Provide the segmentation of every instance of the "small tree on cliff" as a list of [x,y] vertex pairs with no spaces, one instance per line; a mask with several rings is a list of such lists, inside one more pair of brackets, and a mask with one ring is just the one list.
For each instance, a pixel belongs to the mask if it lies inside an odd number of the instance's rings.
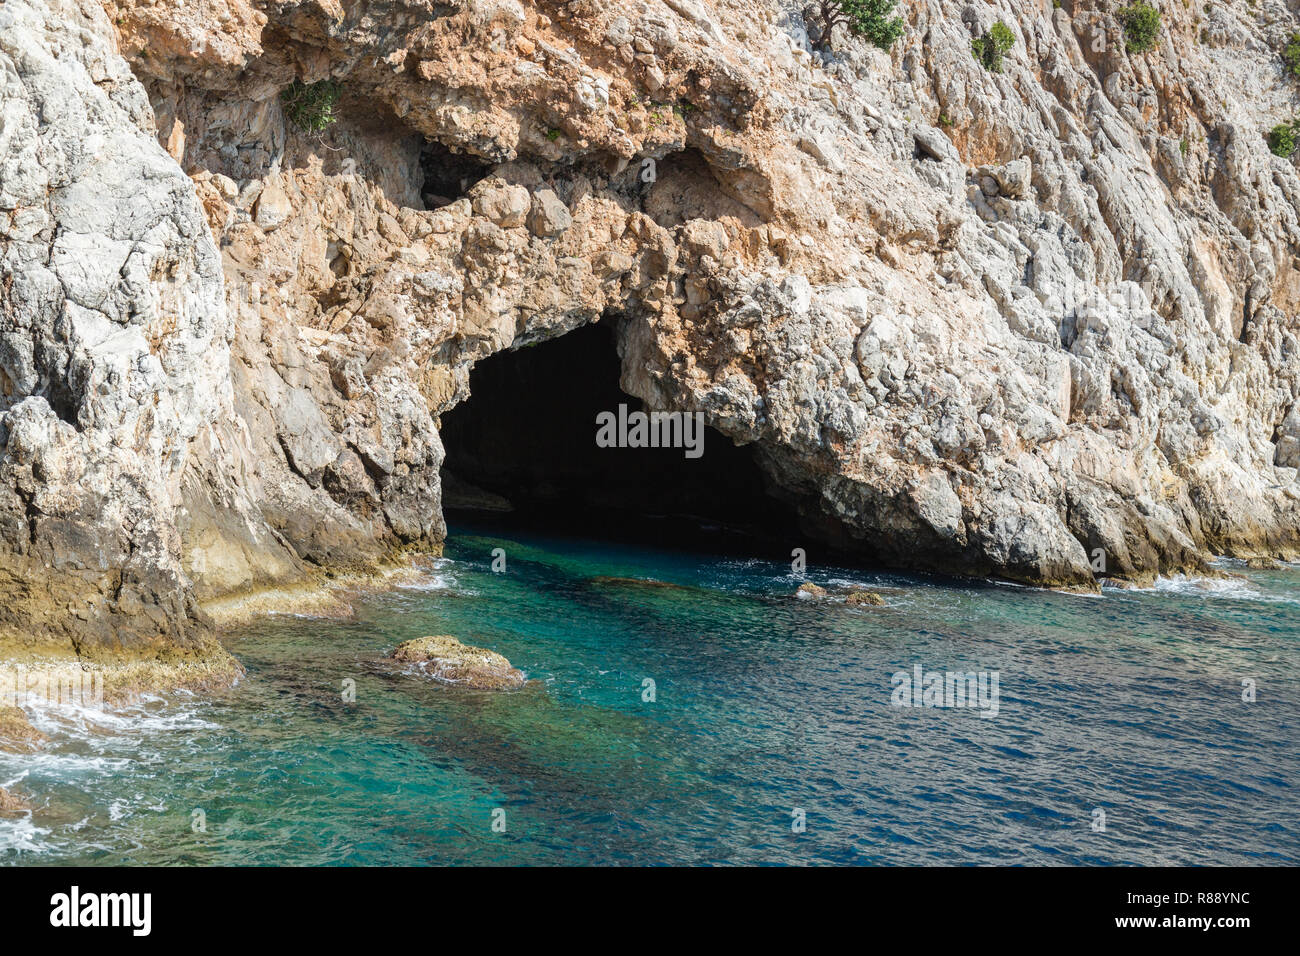
[[971,45],[972,54],[988,71],[1001,73],[1004,55],[1015,45],[1015,33],[1001,20],[995,22],[986,35],[973,39]]
[[1137,0],[1118,12],[1117,17],[1125,32],[1125,48],[1130,53],[1141,53],[1154,48],[1161,24],[1161,17],[1159,11],[1142,0]]
[[1291,34],[1281,53],[1282,58],[1287,72],[1294,77],[1300,77],[1300,31]]
[[1267,137],[1268,144],[1271,152],[1282,158],[1289,158],[1297,149],[1297,129],[1300,125],[1295,121],[1288,123],[1281,123],[1272,128]]
[[820,27],[819,46],[829,49],[833,30],[837,26],[844,24],[853,35],[864,37],[873,45],[885,51],[903,34],[904,24],[901,17],[892,16],[897,0],[819,0],[804,10],[805,19],[814,19]]

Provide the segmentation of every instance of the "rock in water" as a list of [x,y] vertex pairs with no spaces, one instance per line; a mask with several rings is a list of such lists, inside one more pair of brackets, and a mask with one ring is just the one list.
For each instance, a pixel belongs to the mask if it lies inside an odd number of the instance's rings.
[[12,706],[0,705],[0,752],[23,753],[35,750],[46,741],[46,737],[32,726],[21,709]]
[[600,587],[669,591],[675,590],[686,591],[691,589],[679,584],[652,579],[614,576],[597,576],[590,579],[591,584]]
[[865,590],[853,590],[845,598],[847,604],[853,606],[883,606],[885,602],[882,596],[877,593]]
[[3,788],[0,788],[0,817],[10,817],[19,816],[29,812],[30,808],[26,802]]
[[444,682],[475,689],[492,690],[517,689],[526,683],[526,677],[502,655],[486,649],[464,644],[453,636],[439,635],[416,639],[400,644],[393,653],[393,660],[416,665],[431,677]]
[[827,597],[827,591],[822,587],[811,582],[805,582],[800,585],[796,591],[796,597],[803,599],[817,599]]

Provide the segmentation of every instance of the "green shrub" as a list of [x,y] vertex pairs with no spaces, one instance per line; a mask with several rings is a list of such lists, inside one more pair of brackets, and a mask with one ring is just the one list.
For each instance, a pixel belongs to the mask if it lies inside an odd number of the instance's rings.
[[1295,152],[1297,145],[1296,134],[1298,125],[1294,122],[1279,124],[1272,128],[1267,137],[1270,150],[1276,155],[1283,158],[1288,158]]
[[296,80],[280,94],[286,117],[301,131],[319,133],[335,122],[334,109],[341,93],[341,85],[334,81],[326,80],[311,84],[304,84]]
[[999,20],[990,29],[987,35],[971,40],[972,56],[991,72],[1001,72],[1003,57],[1015,43],[1015,35],[1007,25]]
[[1300,33],[1293,33],[1281,52],[1281,56],[1287,72],[1293,76],[1300,77]]
[[[879,49],[888,50],[904,31],[904,23],[901,17],[892,16],[897,0],[819,0],[816,6],[815,19],[819,21],[822,29],[820,44],[829,48],[832,30],[836,25],[845,25],[853,35],[863,37]],[[806,17],[813,8],[805,8]]]
[[997,21],[990,30],[990,34],[999,50],[1004,53],[1008,51],[1015,43],[1015,35],[1007,25],[1001,21]]
[[1117,15],[1125,34],[1125,48],[1130,53],[1142,53],[1153,47],[1161,25],[1160,13],[1152,6],[1140,0],[1121,9]]

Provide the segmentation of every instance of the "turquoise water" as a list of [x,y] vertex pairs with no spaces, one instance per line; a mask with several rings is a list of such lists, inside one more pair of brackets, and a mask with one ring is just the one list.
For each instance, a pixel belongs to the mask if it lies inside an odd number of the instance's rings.
[[[152,700],[123,715],[36,713],[52,745],[36,758],[0,755],[0,785],[23,792],[36,809],[30,818],[0,822],[0,860],[11,863],[348,864],[946,863],[1213,864],[1300,863],[1296,742],[1300,728],[1300,570],[1250,573],[1241,580],[1164,582],[1158,589],[1083,596],[813,566],[796,578],[788,566],[534,536],[503,538],[459,533],[423,584],[364,601],[353,621],[274,617],[229,636],[228,646],[248,667],[247,679],[228,696]],[[450,687],[394,669],[382,659],[402,639],[446,632],[503,653],[536,681],[523,691],[496,695]],[[892,675],[918,664],[925,670],[998,672],[998,715],[986,719],[975,709],[892,706]],[[803,578],[830,586],[866,585],[886,597],[884,608],[798,600],[790,595]],[[685,586],[651,589],[592,581],[600,574],[652,578]],[[506,572],[489,570],[495,547],[506,550]],[[1242,679],[1257,681],[1257,700],[1242,702]],[[355,681],[356,702],[343,700],[346,680]]]

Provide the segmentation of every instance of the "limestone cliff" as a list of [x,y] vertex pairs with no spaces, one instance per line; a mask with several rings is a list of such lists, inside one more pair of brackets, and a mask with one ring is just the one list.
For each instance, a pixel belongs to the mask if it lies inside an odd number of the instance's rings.
[[[1091,588],[1095,554],[1121,579],[1199,567],[1210,554],[1293,556],[1300,550],[1297,169],[1269,152],[1264,132],[1292,116],[1298,88],[1277,54],[1300,21],[1285,3],[1167,5],[1154,49],[1128,53],[1113,2],[903,2],[906,31],[887,53],[845,34],[814,51],[799,6],[770,0],[372,0],[4,0],[0,19],[0,643],[71,642],[79,654],[138,641],[198,641],[205,601],[442,542],[439,416],[465,398],[474,362],[602,319],[617,324],[624,389],[657,409],[699,412],[731,439],[756,446],[763,469],[816,530],[885,563]],[[337,83],[336,122],[313,131],[287,118],[284,90]],[[999,19],[1016,36],[1000,73],[984,69],[970,48]]]

